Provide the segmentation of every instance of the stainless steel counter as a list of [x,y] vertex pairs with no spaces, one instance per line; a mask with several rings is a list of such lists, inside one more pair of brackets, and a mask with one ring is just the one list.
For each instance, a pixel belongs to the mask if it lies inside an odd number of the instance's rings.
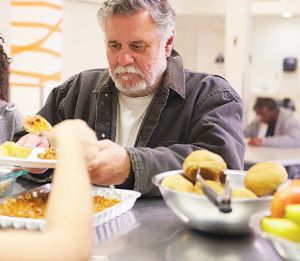
[[[203,233],[190,229],[179,220],[164,203],[163,199],[159,198],[140,198],[132,210],[96,228],[93,234],[95,244],[92,261],[109,260],[109,261],[122,260],[138,261],[181,260],[188,261],[201,260],[205,261],[216,260],[224,260],[228,261],[247,260],[253,261],[270,260],[274,261],[281,260],[269,244],[264,240],[252,235],[237,236],[233,237],[218,235],[212,235]],[[23,182],[17,184],[14,191],[16,192],[33,187],[30,183]]]
[[[215,260],[252,260],[250,261],[270,260],[274,261],[281,260],[268,243],[268,242],[253,235],[229,237],[218,235],[219,236],[202,233],[188,228],[177,218],[165,204],[162,199],[151,199],[143,198],[138,200],[133,210],[106,224],[97,228],[95,234],[97,244],[93,253],[95,260],[97,260],[96,256],[106,256],[108,260],[154,261],[161,260],[182,260],[187,261],[202,260],[206,261]],[[111,238],[103,235],[111,230]]]

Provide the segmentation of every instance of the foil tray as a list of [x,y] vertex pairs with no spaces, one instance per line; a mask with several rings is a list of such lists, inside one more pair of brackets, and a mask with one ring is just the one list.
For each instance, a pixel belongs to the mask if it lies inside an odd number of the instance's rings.
[[[114,205],[101,211],[97,212],[93,214],[93,226],[96,227],[108,221],[117,217],[133,208],[134,205],[137,198],[141,197],[141,193],[135,191],[129,190],[119,189],[115,189],[100,187],[94,187],[92,191],[92,196],[97,196],[97,195],[109,198],[117,199],[122,201]],[[42,230],[45,223],[45,219],[37,219],[27,218],[13,217],[0,215],[0,227],[7,228],[23,229],[34,230]],[[51,184],[45,184],[45,185],[13,195],[11,198],[16,198],[25,194],[30,194],[34,197],[37,197],[42,194],[49,193],[51,189]],[[1,202],[6,199],[1,199],[0,204]]]
[[130,231],[138,227],[140,224],[136,219],[134,213],[131,211],[128,212],[123,214],[98,226],[93,229],[93,235],[94,245],[97,246],[103,245],[122,236],[126,234]]

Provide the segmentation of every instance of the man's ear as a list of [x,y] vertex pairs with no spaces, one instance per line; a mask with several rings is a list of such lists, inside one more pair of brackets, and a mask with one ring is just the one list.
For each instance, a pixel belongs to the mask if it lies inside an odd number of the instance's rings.
[[171,34],[169,37],[166,42],[165,49],[165,54],[167,58],[170,56],[173,48],[175,36],[175,34],[173,30]]

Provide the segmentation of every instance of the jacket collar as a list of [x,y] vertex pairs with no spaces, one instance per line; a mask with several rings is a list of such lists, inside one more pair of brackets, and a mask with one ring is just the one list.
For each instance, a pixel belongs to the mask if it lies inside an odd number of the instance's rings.
[[[180,55],[173,49],[171,55],[168,59],[167,66],[163,79],[163,86],[173,90],[177,93],[183,98],[185,97],[184,71],[182,59]],[[94,90],[93,93],[97,93],[101,91],[105,91],[106,88],[111,88],[109,87],[114,86],[114,83],[110,75],[108,70],[105,70],[98,84]]]
[[171,55],[168,59],[168,61],[166,70],[163,81],[163,85],[173,90],[177,93],[183,98],[185,98],[185,86],[184,71],[182,59],[180,55],[173,49]]

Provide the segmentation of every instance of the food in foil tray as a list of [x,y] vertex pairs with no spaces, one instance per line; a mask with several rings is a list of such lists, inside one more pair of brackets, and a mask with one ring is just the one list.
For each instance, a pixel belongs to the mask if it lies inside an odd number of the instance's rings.
[[[0,205],[0,215],[27,218],[40,219],[44,219],[46,214],[47,204],[49,193],[43,193],[39,194],[35,193],[26,193],[21,195],[16,198],[9,198],[4,200]],[[116,204],[120,202],[120,200],[110,198],[106,198],[102,196],[97,195],[93,197],[93,207],[94,213],[101,211]]]

